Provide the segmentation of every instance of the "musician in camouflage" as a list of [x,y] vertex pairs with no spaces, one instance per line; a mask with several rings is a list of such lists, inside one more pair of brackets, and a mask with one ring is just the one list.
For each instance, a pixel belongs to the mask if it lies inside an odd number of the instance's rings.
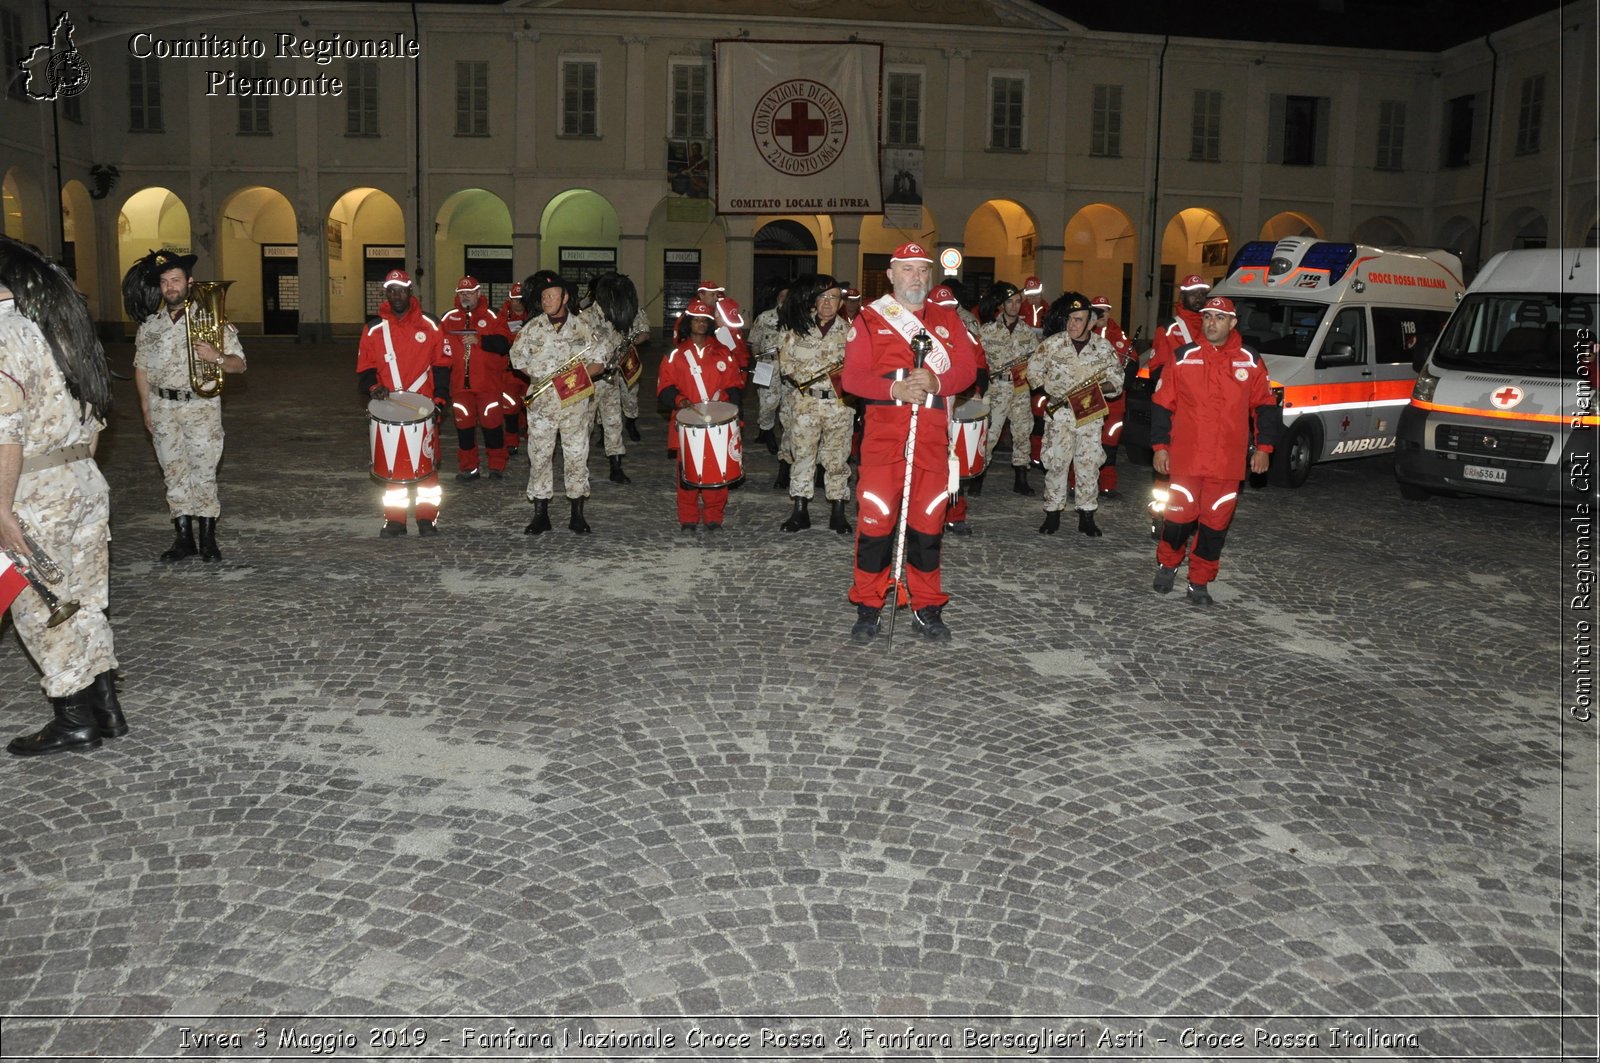
[[1052,535],[1059,529],[1061,512],[1066,506],[1069,468],[1075,481],[1074,496],[1081,533],[1094,538],[1102,535],[1094,517],[1099,504],[1098,471],[1105,455],[1100,439],[1103,416],[1078,425],[1067,398],[1070,393],[1087,384],[1097,382],[1107,399],[1121,393],[1123,370],[1109,342],[1090,329],[1094,313],[1088,299],[1077,292],[1069,292],[1056,299],[1044,319],[1043,338],[1027,365],[1027,382],[1045,391],[1049,404],[1060,404],[1053,414],[1047,414],[1041,457],[1046,470],[1044,498],[1046,518],[1038,531]]
[[[526,446],[531,464],[527,498],[535,505],[535,516],[524,530],[526,534],[541,534],[552,529],[548,509],[554,490],[553,459],[558,435],[562,444],[565,490],[571,509],[569,529],[581,535],[591,531],[583,512],[590,490],[587,462],[593,421],[592,394],[564,404],[555,387],[546,387],[530,404]],[[511,366],[529,376],[534,391],[567,368],[581,361],[592,376],[603,370],[603,356],[593,329],[578,314],[570,312],[568,288],[560,276],[546,269],[529,277],[522,285],[530,316],[511,347]]]
[[829,529],[848,535],[853,529],[844,512],[850,492],[849,457],[855,410],[846,404],[831,375],[842,371],[847,325],[838,313],[843,300],[842,290],[830,275],[814,275],[795,279],[780,310],[778,370],[783,381],[793,389],[786,430],[794,457],[789,490],[794,506],[780,529],[793,533],[810,527],[809,502],[815,491],[815,469],[820,461],[824,471],[824,490],[831,507]]
[[589,285],[589,304],[578,314],[597,336],[596,352],[605,367],[596,379],[592,408],[602,430],[602,439],[609,466],[609,481],[620,484],[632,483],[621,464],[627,450],[623,440],[625,416],[623,402],[630,389],[625,376],[625,361],[631,347],[648,339],[649,326],[638,307],[637,292],[630,278],[614,272],[594,276]]
[[18,636],[42,673],[41,684],[54,709],[54,718],[38,732],[16,738],[7,747],[13,755],[28,756],[94,748],[128,731],[116,694],[113,670],[117,667],[111,627],[105,613],[108,600],[109,490],[92,454],[112,403],[110,373],[86,305],[66,274],[27,245],[0,236],[0,548],[24,558],[33,556],[18,519],[28,522],[34,544],[64,571],[59,583],[44,583],[63,603],[77,601],[78,611],[52,629],[44,596],[25,586],[9,608]]
[[[990,369],[986,397],[991,411],[987,435],[985,471],[991,463],[1003,430],[1009,423],[1012,441],[1011,461],[1014,471],[1014,490],[1022,494],[1033,494],[1027,482],[1029,447],[1027,441],[1032,430],[1033,418],[1026,376],[1028,364],[1039,343],[1039,336],[1022,321],[1023,296],[1021,291],[1008,282],[1000,281],[991,286],[980,303],[978,315],[982,322],[979,335]],[[975,479],[971,493],[981,494],[981,476]]]
[[[775,363],[779,333],[778,316],[788,291],[787,286],[778,288],[774,305],[760,312],[755,318],[748,335],[748,344],[754,358],[760,362]],[[777,454],[779,447],[776,431],[781,393],[781,381],[775,377],[770,386],[757,386],[758,402],[757,426],[759,431],[758,440],[767,446],[769,453]]]
[[[163,250],[146,257],[142,265],[147,281],[158,286],[161,305],[143,319],[135,338],[135,380],[146,430],[150,435],[166,484],[166,496],[176,535],[173,545],[159,557],[163,562],[174,562],[198,554],[207,562],[222,559],[214,535],[220,509],[216,475],[225,448],[220,395],[205,398],[192,390],[190,377],[187,308],[194,256]],[[223,329],[223,350],[201,339],[194,344],[196,360],[221,364],[224,373],[244,373],[247,364],[237,331],[230,323]]]

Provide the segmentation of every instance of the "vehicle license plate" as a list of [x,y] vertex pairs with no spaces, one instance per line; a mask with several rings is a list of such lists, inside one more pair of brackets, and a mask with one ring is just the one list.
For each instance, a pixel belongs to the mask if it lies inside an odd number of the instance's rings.
[[1463,467],[1463,475],[1465,479],[1491,483],[1505,483],[1507,479],[1506,469],[1480,466],[1468,464]]

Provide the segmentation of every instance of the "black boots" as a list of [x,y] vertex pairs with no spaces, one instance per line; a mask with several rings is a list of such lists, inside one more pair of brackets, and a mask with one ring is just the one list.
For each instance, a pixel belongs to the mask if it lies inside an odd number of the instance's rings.
[[114,738],[124,736],[129,729],[117,698],[113,673],[108,670],[97,675],[89,692],[92,713],[97,727],[102,738]]
[[1030,496],[1035,493],[1028,482],[1028,470],[1026,466],[1015,466],[1014,492],[1021,495]]
[[97,749],[102,743],[101,733],[96,723],[92,700],[93,686],[63,697],[53,697],[49,699],[55,711],[55,718],[36,733],[15,738],[8,745],[8,753],[19,756],[35,756],[67,751]]
[[1053,535],[1059,530],[1061,518],[1061,511],[1047,511],[1045,520],[1039,529],[1039,533]]
[[973,497],[982,495],[983,482],[987,470],[970,479],[967,483],[966,487],[968,495]]
[[831,504],[831,511],[829,525],[830,529],[842,535],[849,534],[853,531],[852,525],[848,522],[845,512],[846,502],[842,500],[833,500]]
[[222,557],[215,538],[215,531],[218,517],[198,517],[193,519],[198,529],[199,553],[202,560],[207,562],[220,561]]
[[1078,529],[1080,533],[1092,537],[1100,537],[1104,534],[1096,525],[1095,511],[1079,509],[1078,514],[1079,524]]
[[637,424],[637,418],[624,418],[624,430],[628,438],[632,441],[637,442],[641,440],[641,436]]
[[535,535],[551,531],[552,527],[549,516],[549,499],[544,499],[534,499],[535,514],[533,520],[526,526],[524,533],[530,535]]
[[790,515],[780,526],[783,531],[792,533],[807,529],[811,526],[808,509],[808,499],[796,496],[793,500],[793,508]]
[[417,518],[417,532],[419,537],[430,537],[437,536],[438,532],[435,521],[421,518]]
[[778,473],[773,485],[773,490],[785,490],[789,488],[790,484],[790,478],[791,466],[789,462],[780,460],[779,465]]
[[760,429],[757,441],[763,443],[771,454],[776,454],[780,446],[773,428]]
[[584,516],[585,498],[570,499],[571,511],[569,522],[569,529],[577,534],[588,534],[592,531]]
[[386,520],[379,533],[380,537],[387,538],[394,538],[403,537],[408,534],[406,522],[401,521]]
[[171,547],[160,555],[160,561],[171,563],[193,556],[198,552],[195,540],[193,518],[185,515],[172,518],[176,536]]
[[623,469],[621,455],[613,455],[608,458],[610,467],[609,480],[614,483],[621,484],[628,484],[632,482]]

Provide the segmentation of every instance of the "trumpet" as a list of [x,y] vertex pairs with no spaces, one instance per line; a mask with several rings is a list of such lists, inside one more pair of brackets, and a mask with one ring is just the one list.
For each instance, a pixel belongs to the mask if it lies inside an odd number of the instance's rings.
[[31,558],[10,550],[3,551],[18,571],[26,578],[29,584],[44,600],[51,612],[46,626],[53,628],[64,622],[77,612],[81,606],[75,601],[62,601],[45,583],[60,583],[65,576],[61,566],[50,557],[36,541],[31,526],[19,516],[18,523],[23,535],[25,545],[32,554]]
[[216,282],[191,282],[187,312],[185,316],[188,360],[191,389],[198,397],[211,398],[219,396],[223,390],[224,368],[220,362],[201,361],[196,355],[196,343],[208,342],[219,351],[223,352],[227,322],[225,316],[225,293],[232,281]]
[[531,388],[523,400],[524,406],[531,407],[535,399],[554,385],[555,381],[578,366],[585,363],[585,357],[593,347],[592,342],[563,364],[551,375],[543,380],[536,386]]
[[837,363],[824,368],[821,372],[804,381],[797,381],[792,377],[784,376],[796,390],[803,390],[830,378],[834,374],[843,369],[845,362],[842,360]]

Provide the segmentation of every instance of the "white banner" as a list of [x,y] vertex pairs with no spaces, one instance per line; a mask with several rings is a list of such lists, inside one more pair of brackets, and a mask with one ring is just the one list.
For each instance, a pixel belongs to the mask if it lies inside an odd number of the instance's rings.
[[873,214],[882,212],[878,142],[882,45],[877,43],[720,40],[715,42],[717,210],[725,214],[820,213]]

